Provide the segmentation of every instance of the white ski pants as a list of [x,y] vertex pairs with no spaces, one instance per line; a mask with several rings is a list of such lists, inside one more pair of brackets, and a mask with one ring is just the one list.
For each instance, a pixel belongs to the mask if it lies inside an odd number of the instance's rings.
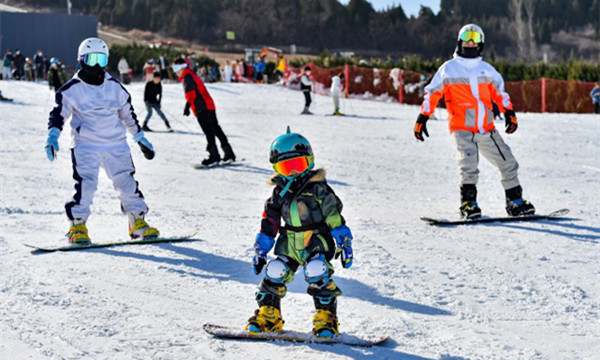
[[519,166],[510,149],[505,143],[497,130],[493,130],[483,133],[475,133],[470,131],[458,130],[453,132],[453,136],[456,144],[461,184],[477,184],[479,172],[478,168],[479,152],[489,161],[499,169],[501,178],[501,182],[504,189],[510,189],[520,185],[518,178],[518,168]]
[[80,219],[86,220],[89,216],[94,194],[97,189],[99,168],[103,167],[107,175],[111,179],[121,201],[121,210],[127,214],[135,214],[146,213],[148,209],[141,192],[138,188],[138,184],[134,177],[135,169],[128,145],[124,144],[120,146],[108,148],[88,147],[76,147],[71,150],[73,169],[73,177],[75,181],[75,193],[72,199],[64,205],[69,220]]

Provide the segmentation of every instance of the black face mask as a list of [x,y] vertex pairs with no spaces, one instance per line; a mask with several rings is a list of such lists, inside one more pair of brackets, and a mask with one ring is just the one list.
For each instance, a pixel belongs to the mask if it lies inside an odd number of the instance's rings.
[[481,45],[480,45],[476,47],[464,47],[461,42],[458,46],[458,49],[457,54],[462,57],[467,58],[475,58],[481,56]]
[[100,85],[103,83],[105,74],[105,69],[97,65],[91,67],[80,61],[81,69],[78,74],[81,79],[85,82],[92,85]]

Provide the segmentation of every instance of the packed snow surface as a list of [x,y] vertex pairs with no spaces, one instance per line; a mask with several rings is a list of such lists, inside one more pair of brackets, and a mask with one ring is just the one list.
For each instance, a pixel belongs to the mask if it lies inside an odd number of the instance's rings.
[[[53,94],[44,83],[0,82],[3,95],[16,99],[13,103],[0,103],[1,228],[0,245],[0,358],[5,359],[524,359],[598,359],[600,338],[598,326],[600,213],[600,119],[593,115],[561,114],[518,114],[520,127],[514,135],[503,135],[520,163],[520,177],[526,196],[541,214],[567,207],[573,220],[558,222],[548,221],[437,228],[420,221],[420,216],[458,218],[459,184],[454,146],[445,121],[428,122],[430,137],[418,144],[412,134],[419,107],[372,101],[343,100],[342,111],[354,117],[325,116],[333,111],[330,97],[315,96],[314,116],[302,116],[303,94],[276,86],[221,83],[207,86],[217,105],[219,120],[242,164],[238,166],[199,171],[192,168],[206,156],[206,141],[194,117],[183,117],[183,90],[181,84],[164,84],[163,108],[177,132],[146,134],[157,150],[157,158],[148,162],[133,142],[131,148],[140,187],[151,209],[146,219],[166,236],[194,234],[195,242],[125,247],[36,255],[22,244],[63,244],[68,225],[63,206],[73,193],[69,127],[62,132],[58,160],[49,162],[44,151],[48,114],[53,106]],[[330,184],[344,203],[343,214],[354,234],[355,264],[345,271],[336,260],[335,280],[345,294],[339,300],[340,330],[367,338],[387,333],[393,339],[379,347],[366,349],[326,345],[232,341],[212,338],[201,329],[205,322],[242,328],[255,309],[254,292],[261,277],[253,274],[251,263],[253,239],[259,228],[263,205],[272,190],[265,182],[272,172],[268,159],[269,144],[289,126],[312,141],[317,167],[326,167]],[[88,226],[93,242],[127,238],[127,220],[120,212],[119,200],[106,175],[101,176]],[[310,331],[313,305],[300,270],[281,305],[287,329]],[[496,169],[482,158],[478,202],[486,215],[504,215],[504,195]],[[128,85],[139,118],[144,119],[143,84]],[[156,114],[149,124],[155,130],[165,129]],[[445,118],[445,111],[438,110],[437,117]]]

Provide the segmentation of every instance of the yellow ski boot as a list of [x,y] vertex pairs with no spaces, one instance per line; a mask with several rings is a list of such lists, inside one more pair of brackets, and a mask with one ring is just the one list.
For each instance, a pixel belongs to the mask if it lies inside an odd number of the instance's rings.
[[69,243],[74,244],[82,245],[86,245],[90,243],[90,239],[88,235],[88,230],[84,222],[82,222],[77,224],[73,223],[68,232],[67,235]]
[[321,309],[317,309],[312,319],[313,323],[313,333],[319,338],[328,339],[332,338],[336,335],[339,335],[338,328],[339,324],[337,320],[337,316],[330,311]]
[[129,234],[132,239],[141,239],[156,238],[161,234],[156,228],[150,227],[148,223],[142,218],[136,218],[132,226],[130,222],[130,229]]
[[282,318],[279,310],[272,306],[264,305],[254,312],[256,313],[248,320],[248,324],[246,326],[246,330],[251,334],[255,334],[269,332],[279,332],[282,330],[284,322]]

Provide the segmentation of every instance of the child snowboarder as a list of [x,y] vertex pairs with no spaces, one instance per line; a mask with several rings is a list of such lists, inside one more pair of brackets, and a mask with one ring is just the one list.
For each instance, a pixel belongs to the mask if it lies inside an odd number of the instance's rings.
[[311,70],[309,66],[306,66],[301,74],[300,81],[300,88],[304,95],[305,99],[305,105],[304,109],[301,114],[306,114],[310,115],[314,114],[309,110],[312,100],[311,99],[312,83],[310,79]]
[[[275,139],[270,148],[270,160],[276,172],[268,183],[274,187],[271,197],[266,201],[260,232],[256,237],[254,246],[256,253],[253,259],[254,272],[258,275],[266,264],[265,277],[259,285],[256,297],[259,308],[249,320],[246,329],[249,333],[272,332],[281,331],[283,326],[280,301],[286,294],[286,284],[292,281],[295,273],[299,266],[303,266],[305,278],[309,285],[307,292],[313,297],[316,311],[313,317],[313,331],[317,337],[330,338],[338,334],[337,299],[342,293],[331,278],[334,272],[330,262],[334,256],[341,256],[343,268],[350,268],[353,260],[352,245],[352,235],[341,214],[342,203],[327,183],[324,169],[313,170],[314,158],[311,146],[307,139],[296,133],[290,133],[289,126],[287,132]],[[276,258],[267,263],[267,255],[274,245]],[[279,226],[282,217],[285,223],[284,227]],[[274,238],[280,233],[276,243]]]
[[330,93],[331,93],[334,105],[334,110],[333,115],[343,115],[340,111],[339,109],[340,107],[339,103],[342,90],[341,82],[344,78],[344,73],[342,72],[332,77]]
[[174,71],[183,83],[185,93],[186,103],[184,110],[184,116],[190,116],[190,107],[196,116],[199,124],[205,134],[207,141],[207,150],[210,156],[202,161],[202,165],[207,167],[217,165],[222,160],[216,145],[215,136],[219,139],[224,154],[223,163],[229,163],[234,162],[236,158],[227,138],[219,124],[216,115],[216,108],[213,100],[201,79],[189,69],[184,59],[178,58],[172,67]]
[[509,95],[505,92],[503,78],[491,65],[482,60],[481,56],[484,45],[484,33],[478,25],[469,24],[462,27],[458,35],[457,47],[453,59],[446,62],[439,68],[431,82],[426,88],[422,107],[414,128],[414,135],[419,141],[424,141],[423,134],[429,136],[425,124],[434,111],[441,97],[445,96],[449,114],[449,127],[457,147],[461,182],[461,200],[460,213],[463,218],[477,218],[481,216],[481,210],[476,202],[479,152],[500,170],[502,184],[505,190],[507,213],[511,216],[531,214],[535,212],[534,206],[522,197],[522,189],[518,177],[518,164],[511,151],[495,128],[492,111],[492,103],[496,103],[505,116],[505,132],[511,135],[517,128],[517,120]]
[[99,168],[103,167],[119,193],[122,211],[129,217],[129,235],[133,238],[145,238],[158,237],[159,231],[151,226],[143,219],[148,209],[134,176],[135,169],[126,139],[126,129],[133,136],[147,159],[152,159],[155,154],[152,145],[144,136],[131,103],[131,97],[122,85],[105,71],[109,55],[108,47],[104,41],[98,38],[88,38],[81,43],[78,50],[78,59],[81,69],[56,94],[56,105],[49,115],[48,133],[46,152],[50,161],[54,160],[59,149],[58,140],[65,120],[72,115],[71,121],[73,177],[75,181],[75,195],[64,207],[71,224],[68,234],[68,242],[75,244],[90,244],[86,222],[90,214],[90,208],[97,185]]
[[152,110],[154,109],[158,115],[162,118],[169,132],[173,132],[172,128],[171,128],[169,123],[164,114],[160,109],[162,96],[161,75],[159,72],[154,72],[152,81],[147,82],[145,86],[144,99],[147,111],[147,115],[142,126],[142,130],[147,131],[153,131],[147,126],[149,121],[152,116]]

